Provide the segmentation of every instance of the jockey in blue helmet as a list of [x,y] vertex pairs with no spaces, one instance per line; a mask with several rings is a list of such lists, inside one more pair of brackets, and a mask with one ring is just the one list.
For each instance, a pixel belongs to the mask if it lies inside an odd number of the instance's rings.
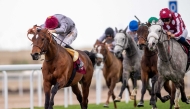
[[130,20],[129,26],[129,30],[126,32],[128,33],[132,36],[135,42],[137,43],[138,39],[137,40],[137,35],[138,25],[139,25],[137,21],[136,20],[132,20],[131,22]]

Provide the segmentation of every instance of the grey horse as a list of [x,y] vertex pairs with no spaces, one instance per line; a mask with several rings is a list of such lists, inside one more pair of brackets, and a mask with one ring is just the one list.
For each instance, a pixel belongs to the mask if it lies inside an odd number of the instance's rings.
[[[114,52],[117,57],[119,57],[123,56],[123,83],[121,89],[121,91],[119,95],[115,100],[116,101],[120,101],[122,97],[122,94],[126,87],[127,85],[128,87],[128,82],[129,78],[133,79],[134,84],[133,89],[131,96],[131,99],[134,99],[134,105],[136,108],[136,102],[137,84],[137,80],[140,80],[141,78],[141,66],[140,64],[143,52],[143,51],[138,48],[136,43],[132,37],[131,35],[126,33],[127,28],[124,29],[126,30],[122,30],[118,31],[117,28],[115,28],[116,32],[116,34],[114,38],[115,43]],[[125,53],[123,55],[122,53],[124,49]]]
[[158,61],[157,65],[159,74],[157,82],[155,84],[155,92],[157,97],[162,101],[163,101],[168,98],[166,96],[162,97],[160,92],[163,85],[166,81],[171,80],[175,85],[176,89],[176,93],[175,100],[174,99],[175,104],[174,106],[175,108],[179,108],[179,104],[178,106],[180,91],[181,93],[181,98],[182,102],[189,104],[190,102],[187,98],[186,96],[184,82],[184,78],[186,71],[187,59],[187,55],[183,50],[180,44],[174,39],[173,38],[171,39],[166,35],[164,30],[163,30],[161,25],[157,23],[157,24],[152,25],[149,29],[149,32],[147,40],[148,42],[148,46],[151,51],[158,50]]

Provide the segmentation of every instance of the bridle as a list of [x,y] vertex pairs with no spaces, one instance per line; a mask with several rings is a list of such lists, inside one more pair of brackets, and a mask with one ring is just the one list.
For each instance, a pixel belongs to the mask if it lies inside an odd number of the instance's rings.
[[[137,38],[140,39],[141,38],[146,42],[145,45],[146,47],[148,44],[148,42],[147,37],[143,37],[144,35],[143,36],[141,35],[142,36],[137,35]],[[140,24],[139,27],[143,26],[147,27],[147,30],[149,28],[146,24],[142,23],[144,24]],[[149,30],[148,32],[147,36],[149,34]]]
[[125,36],[123,45],[118,42],[120,41],[116,40],[115,45],[116,46],[120,46],[122,49],[123,52],[124,48],[124,47],[127,42],[128,45],[128,40],[126,36],[126,33],[121,32],[119,33],[123,33]]
[[[161,26],[161,29],[158,32],[160,32],[161,34],[159,35],[159,38],[158,38],[158,43],[164,43],[164,42],[168,42],[168,55],[171,55],[169,56],[169,59],[166,59],[166,60],[162,59],[159,54],[158,54],[159,59],[160,58],[160,60],[162,60],[163,62],[168,62],[171,61],[172,56],[173,52],[172,53],[170,53],[170,39],[168,35],[168,39],[161,41],[161,39],[165,33],[166,36],[167,34],[163,31],[163,27],[160,25],[159,24],[153,24],[153,25],[158,25]],[[173,49],[173,43],[172,43],[172,49]],[[174,42],[172,41],[172,42]]]
[[[40,55],[39,53],[40,56],[46,54],[48,51],[49,50],[44,48],[48,48],[50,44],[52,39],[55,41],[57,47],[57,51],[56,55],[52,58],[48,60],[45,60],[46,62],[52,61],[54,58],[58,56],[59,48],[58,44],[56,40],[53,38],[58,38],[53,35],[54,34],[49,33],[47,33],[51,35],[51,38],[49,42],[48,43],[47,37],[44,38],[42,46],[37,45],[32,43],[31,45],[38,47],[40,50]],[[40,32],[41,29],[39,28],[37,28],[37,32]],[[38,33],[34,35],[34,37],[38,34],[39,35]],[[44,36],[47,36],[45,35],[47,34],[43,33]],[[44,60],[45,59],[43,59],[40,61]]]

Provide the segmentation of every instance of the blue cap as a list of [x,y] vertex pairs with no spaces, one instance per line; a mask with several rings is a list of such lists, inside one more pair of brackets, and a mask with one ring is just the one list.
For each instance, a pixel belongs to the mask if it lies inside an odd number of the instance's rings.
[[138,22],[136,20],[132,20],[129,24],[129,29],[132,31],[137,31],[138,29]]

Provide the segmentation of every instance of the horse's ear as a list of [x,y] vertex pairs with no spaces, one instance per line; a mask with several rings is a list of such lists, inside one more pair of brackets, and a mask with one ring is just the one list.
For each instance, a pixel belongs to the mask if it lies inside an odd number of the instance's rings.
[[128,28],[128,25],[124,30],[123,32],[126,33],[126,32]]
[[118,33],[118,30],[116,26],[115,29],[116,33]]

